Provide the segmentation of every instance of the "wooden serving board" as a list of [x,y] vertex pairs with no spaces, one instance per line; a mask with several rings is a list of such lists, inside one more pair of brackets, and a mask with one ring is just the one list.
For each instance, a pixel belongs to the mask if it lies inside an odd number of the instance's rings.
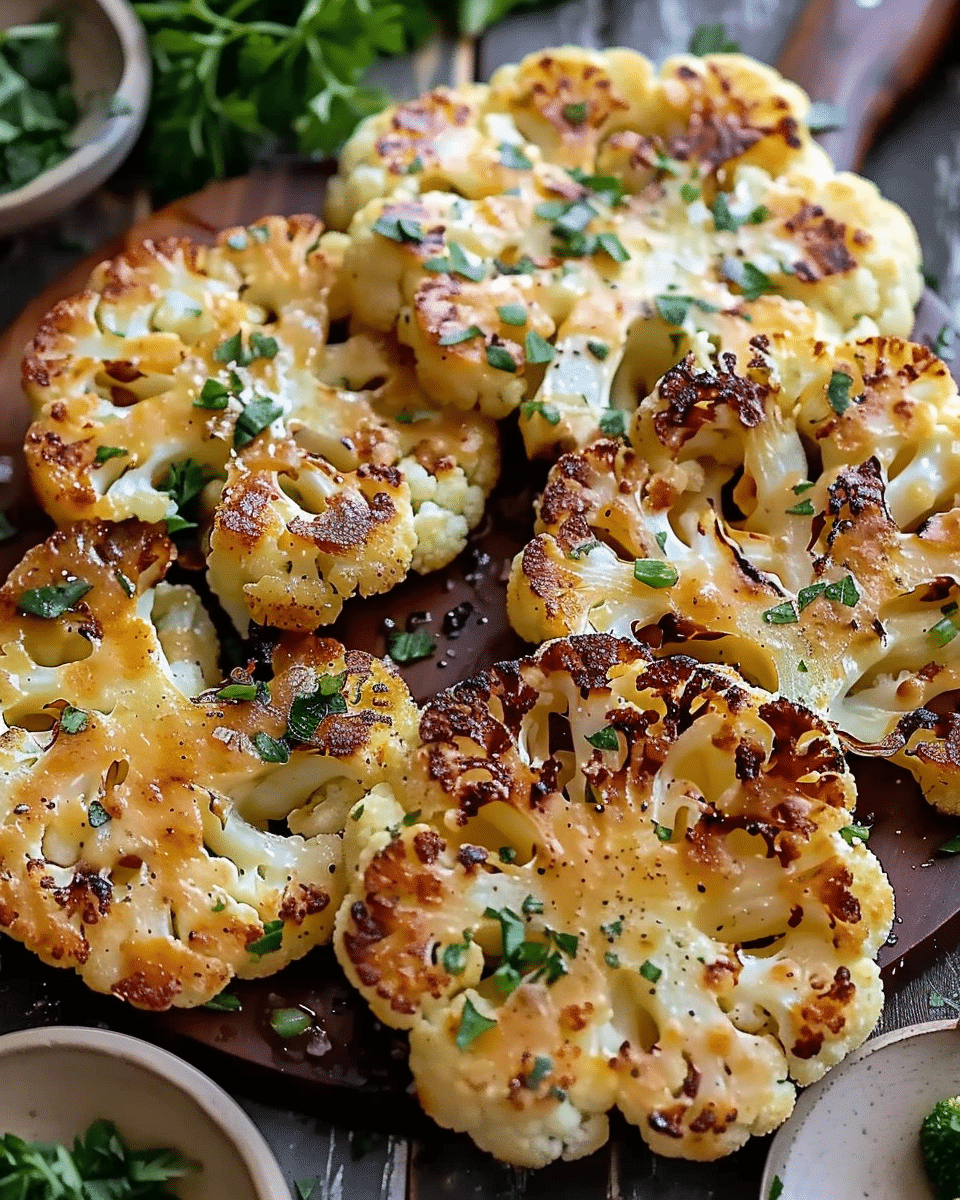
[[[317,952],[274,978],[232,986],[242,1003],[240,1012],[177,1011],[159,1016],[137,1015],[110,998],[93,996],[65,974],[44,967],[4,939],[4,969],[0,978],[0,1011],[30,995],[37,1008],[29,1023],[78,1019],[76,1013],[167,1042],[221,1074],[234,1068],[248,1088],[264,1082],[280,1086],[287,1101],[297,1094],[314,1108],[335,1119],[394,1130],[417,1125],[418,1114],[407,1098],[408,1078],[404,1039],[379,1025],[346,983],[329,951]],[[505,616],[505,567],[532,533],[532,499],[546,470],[531,469],[507,427],[503,482],[492,497],[487,521],[461,557],[446,571],[408,581],[387,595],[349,604],[333,632],[349,645],[380,655],[385,652],[386,623],[424,625],[437,637],[435,657],[402,669],[418,701],[494,662],[522,654],[526,648],[510,629]],[[0,506],[23,532],[0,549],[0,569],[5,573],[50,527],[30,497],[20,451],[29,413],[18,383],[22,351],[44,313],[57,300],[81,288],[93,264],[141,238],[181,234],[204,240],[226,225],[251,223],[264,214],[318,210],[327,173],[319,167],[257,174],[211,187],[137,222],[125,236],[96,252],[35,299],[0,339]],[[939,816],[922,799],[911,776],[874,759],[854,762],[860,795],[857,819],[874,827],[870,842],[890,877],[897,896],[896,926],[879,959],[888,985],[895,987],[960,940],[960,856],[937,855],[937,847],[960,831],[960,821]],[[268,1010],[278,1006],[302,1005],[317,1015],[314,1031],[285,1045],[269,1030]],[[931,343],[944,321],[943,307],[929,294],[918,311],[915,338]]]

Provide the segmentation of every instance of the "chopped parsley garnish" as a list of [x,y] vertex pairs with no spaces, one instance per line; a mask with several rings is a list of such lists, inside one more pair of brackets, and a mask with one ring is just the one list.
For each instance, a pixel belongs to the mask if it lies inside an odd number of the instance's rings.
[[525,1086],[531,1090],[536,1090],[553,1069],[552,1059],[544,1055],[536,1055],[532,1069],[527,1074],[524,1080]]
[[410,175],[417,174],[423,171],[424,167],[423,161],[419,155],[416,155],[407,165],[404,170],[405,174]]
[[288,1040],[304,1034],[313,1026],[313,1018],[302,1009],[295,1007],[284,1007],[270,1010],[269,1022],[272,1029],[281,1039]]
[[329,715],[346,713],[347,707],[343,692],[347,671],[335,675],[325,675],[318,679],[316,689],[310,694],[296,696],[290,707],[286,737],[303,742],[309,741],[315,734],[322,720]]
[[54,619],[73,609],[86,594],[91,590],[93,585],[79,579],[70,582],[30,589],[22,593],[17,602],[17,608],[19,612],[45,619]]
[[483,1016],[475,1007],[469,997],[465,1001],[456,1038],[457,1049],[464,1051],[479,1037],[497,1024],[496,1020]]
[[579,938],[575,935],[548,930],[548,933],[558,947],[560,949],[571,958],[575,958],[577,953]]
[[589,175],[578,168],[572,168],[569,173],[576,181],[596,195],[599,199],[613,207],[619,207],[623,202],[624,191],[622,183],[617,177],[610,175]]
[[801,659],[798,664],[798,671],[801,673],[808,673],[808,668],[805,662]]
[[279,346],[275,338],[263,334],[255,330],[250,333],[249,342],[251,360],[258,358],[273,359],[278,354]]
[[673,833],[672,828],[663,825],[655,821],[653,823],[655,835],[660,842],[668,842],[672,839]]
[[215,1011],[228,1012],[237,1012],[241,1011],[241,1002],[237,996],[228,992],[224,991],[202,1005],[203,1008]]
[[430,420],[437,416],[436,410],[417,410],[415,411],[402,411],[396,414],[395,420],[401,424],[412,424]]
[[168,532],[177,532],[183,529],[196,528],[195,503],[199,497],[207,481],[202,468],[195,460],[189,458],[181,461],[171,463],[165,475],[157,485],[158,490],[169,493],[177,509],[177,515],[167,518]]
[[954,639],[960,631],[950,615],[944,617],[929,630],[929,635],[935,644],[940,647],[944,646]]
[[587,121],[589,113],[588,104],[583,101],[566,103],[561,110],[565,121],[572,125],[578,126],[583,124]]
[[799,619],[795,608],[792,601],[786,601],[778,605],[761,613],[765,623],[772,624],[781,624],[796,623]]
[[590,339],[587,343],[587,348],[591,355],[599,361],[604,361],[608,356],[610,352],[610,346],[606,343]]
[[517,365],[511,353],[503,346],[494,344],[487,347],[486,356],[489,365],[499,370],[513,373],[517,372]]
[[95,800],[91,802],[88,811],[88,820],[91,828],[98,828],[105,824],[112,819],[111,816],[99,800]]
[[279,949],[281,945],[284,923],[281,919],[264,922],[262,935],[247,946],[247,951],[257,957],[262,957]]
[[501,321],[512,326],[523,326],[528,321],[528,315],[526,306],[520,303],[512,303],[498,307],[497,311]]
[[734,258],[724,260],[723,266],[726,277],[741,288],[744,299],[751,301],[757,300],[761,295],[776,292],[778,288],[768,275],[753,264]]
[[816,101],[811,104],[807,114],[806,123],[811,133],[815,134],[834,131],[843,129],[846,121],[846,112],[843,107],[824,101]]
[[613,951],[608,950],[604,952],[604,962],[610,967],[615,969],[620,967],[620,960],[618,955]]
[[463,973],[466,965],[469,945],[472,940],[472,935],[469,930],[464,930],[464,942],[453,943],[445,947],[440,956],[441,963],[445,971],[451,975],[458,975]]
[[595,539],[574,547],[568,553],[568,558],[574,560],[579,560],[587,556],[602,543]]
[[636,559],[633,572],[635,580],[653,588],[663,588],[675,585],[679,577],[677,569],[671,564],[656,560],[644,559]]
[[232,683],[218,690],[216,694],[216,699],[229,700],[252,701],[257,697],[258,687],[256,683],[246,684]]
[[284,764],[289,761],[290,749],[286,742],[282,739],[276,739],[262,731],[258,731],[252,738],[252,743],[260,758],[265,762]]
[[690,295],[661,295],[654,298],[655,306],[659,314],[667,323],[678,326],[682,326],[687,316],[692,305],[703,312],[718,312],[717,306]]
[[83,730],[88,722],[88,714],[83,710],[68,705],[62,710],[59,724],[62,731],[68,734],[75,734]]
[[240,448],[248,444],[274,421],[283,415],[283,406],[268,397],[257,397],[245,405],[235,424],[233,443],[235,448]]
[[611,408],[601,411],[598,424],[600,431],[608,438],[626,437],[626,412],[620,409]]
[[533,364],[539,364],[551,362],[555,356],[555,350],[553,346],[534,330],[529,330],[526,335],[524,345],[526,361]]
[[391,240],[401,243],[410,243],[419,244],[425,239],[422,227],[419,221],[401,217],[382,216],[372,225],[373,231]]
[[701,190],[689,182],[685,182],[680,187],[679,192],[681,199],[686,203],[692,203],[701,197]]
[[125,448],[112,446],[105,446],[101,445],[97,449],[94,460],[94,465],[100,465],[111,459],[118,457],[127,456],[129,452]]
[[860,824],[853,823],[844,827],[839,830],[840,835],[849,845],[853,846],[857,844],[866,842],[870,838],[871,828]]
[[667,532],[663,530],[655,533],[655,539],[661,551],[664,551],[667,538]]
[[824,597],[829,600],[838,602],[849,607],[855,606],[860,601],[860,595],[852,576],[848,574],[841,580],[828,584],[824,591]]
[[778,1200],[782,1194],[783,1190],[783,1183],[781,1179],[778,1175],[775,1175],[772,1181],[768,1197],[768,1200]]
[[656,983],[662,976],[662,970],[649,960],[645,960],[639,969],[639,974],[652,983]]
[[814,508],[811,500],[808,498],[803,500],[784,511],[789,515],[799,515],[810,516],[814,515]]
[[608,940],[612,941],[622,935],[624,922],[622,917],[606,924],[601,924],[600,931]]
[[499,156],[501,164],[511,169],[518,170],[531,170],[534,164],[522,151],[519,147],[512,143],[502,142],[499,146]]
[[952,854],[956,854],[960,853],[960,834],[957,834],[947,840],[937,848],[937,853]]
[[437,640],[426,630],[421,628],[411,632],[395,631],[391,632],[388,637],[388,652],[391,658],[400,665],[428,658],[434,653],[437,647]]
[[294,1181],[295,1185],[297,1200],[311,1200],[312,1195],[316,1184],[316,1179],[299,1179]]
[[586,737],[587,742],[598,749],[609,750],[616,750],[620,747],[617,733],[613,726],[607,725],[594,734]]
[[793,486],[792,490],[796,495],[800,495],[816,485],[813,481],[802,481]]
[[851,376],[843,372],[833,371],[827,389],[827,397],[831,407],[837,415],[843,415],[851,404],[850,390],[853,380]]
[[538,914],[544,912],[544,905],[542,901],[532,895],[528,895],[524,900],[521,906],[521,910],[525,915]]
[[611,232],[605,232],[597,235],[597,247],[616,262],[622,263],[627,261],[632,257],[621,242],[617,235]]
[[515,863],[517,859],[517,853],[516,849],[510,846],[501,846],[498,851],[499,862],[510,865]]
[[720,191],[717,195],[711,210],[716,230],[721,231],[736,231],[743,222],[732,214],[725,192]]
[[419,821],[422,815],[422,809],[418,809],[404,815],[400,823],[402,827],[411,827]]
[[474,255],[469,255],[457,242],[449,242],[449,254],[450,266],[453,273],[472,281],[478,282],[486,278],[487,268],[483,261]]
[[221,410],[227,408],[231,395],[230,390],[217,380],[211,378],[206,380],[197,399],[193,403],[194,407],[216,410]]
[[477,325],[472,325],[463,329],[452,331],[440,337],[437,344],[442,347],[450,346],[462,343],[477,337],[483,336],[483,332]]
[[703,23],[696,28],[689,39],[688,46],[689,53],[699,56],[716,53],[736,53],[739,49],[739,44],[728,37],[724,24],[720,23]]
[[539,269],[535,261],[528,255],[523,255],[512,264],[498,258],[494,260],[494,265],[497,271],[503,275],[512,276],[531,273]]
[[522,416],[529,418],[537,414],[553,426],[560,423],[560,414],[555,405],[542,401],[523,401],[520,406],[520,412]]

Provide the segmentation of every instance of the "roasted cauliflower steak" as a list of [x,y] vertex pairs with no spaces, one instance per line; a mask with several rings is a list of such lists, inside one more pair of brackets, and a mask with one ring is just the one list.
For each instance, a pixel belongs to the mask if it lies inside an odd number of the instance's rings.
[[791,332],[833,342],[880,333],[908,336],[922,285],[917,237],[907,217],[862,178],[835,172],[804,124],[808,99],[767,67],[730,55],[670,59],[658,76],[644,57],[625,50],[598,52],[569,48],[534,55],[497,73],[487,90],[439,91],[369,119],[349,143],[330,193],[334,218],[349,226],[340,302],[364,325],[395,334],[413,350],[419,382],[436,403],[499,417],[517,409],[528,453],[551,456],[622,428],[639,378],[644,395],[668,367],[691,351],[705,364],[714,345],[744,346],[759,332]]
[[175,551],[160,526],[131,522],[93,522],[58,531],[28,553],[0,590],[0,768],[3,814],[0,824],[0,927],[52,965],[75,969],[89,986],[148,1009],[198,1005],[214,997],[232,978],[268,975],[329,938],[344,885],[340,832],[349,807],[403,769],[406,741],[417,732],[417,711],[400,677],[388,664],[313,636],[280,635],[270,652],[219,684],[216,634],[192,588],[162,581]]
[[344,238],[323,233],[318,219],[267,217],[252,226],[223,231],[212,248],[179,238],[136,245],[95,271],[86,291],[59,304],[45,317],[24,361],[24,382],[37,416],[25,440],[30,479],[44,508],[62,525],[81,518],[167,520],[172,532],[200,524],[210,535],[209,582],[241,631],[253,620],[308,632],[335,619],[349,595],[380,593],[414,570],[427,571],[451,561],[463,548],[499,471],[497,429],[480,415],[445,413],[427,400],[415,379],[410,352],[380,335],[360,334],[329,345],[328,298],[335,287]]
[[656,662],[637,644],[602,634],[552,641],[530,657],[457,685],[425,706],[407,786],[356,809],[345,838],[350,882],[333,939],[339,961],[382,1022],[409,1031],[411,1068],[420,1102],[440,1125],[467,1132],[482,1147],[509,1163],[530,1167],[589,1154],[607,1139],[607,1111],[616,1105],[658,1154],[711,1160],[780,1125],[794,1106],[795,1083],[810,1084],[866,1038],[881,1011],[882,994],[874,956],[892,921],[892,892],[876,859],[848,832],[856,787],[830,725],[799,705],[748,686],[734,671],[678,656]]
[[665,653],[675,649],[739,665],[751,679],[825,714],[854,749],[892,757],[913,772],[930,801],[947,811],[960,812],[960,782],[950,749],[957,739],[957,718],[929,711],[960,683],[957,547],[960,515],[960,402],[947,367],[926,348],[894,338],[869,338],[838,347],[758,335],[746,363],[723,351],[710,370],[700,370],[690,358],[669,371],[638,409],[629,431],[632,445],[605,439],[556,463],[540,502],[536,537],[514,561],[508,597],[510,618],[520,635],[533,641],[591,629],[633,636]]

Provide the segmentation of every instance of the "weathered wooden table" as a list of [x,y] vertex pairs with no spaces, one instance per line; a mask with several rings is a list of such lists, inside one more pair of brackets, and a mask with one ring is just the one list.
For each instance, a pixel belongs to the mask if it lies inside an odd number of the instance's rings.
[[[656,1159],[625,1126],[615,1126],[615,1147],[580,1162],[531,1173],[497,1165],[464,1139],[440,1135],[418,1141],[396,1136],[362,1134],[328,1126],[303,1109],[291,1110],[241,1094],[240,1098],[273,1147],[290,1180],[315,1181],[314,1200],[440,1200],[444,1198],[622,1200],[737,1200],[756,1196],[768,1139],[761,1139],[722,1163],[702,1165]],[[775,63],[801,0],[570,0],[558,8],[506,19],[477,45],[436,44],[412,59],[385,64],[379,78],[398,95],[409,95],[452,78],[486,78],[497,66],[543,46],[572,42],[599,46],[624,43],[657,58],[684,48],[694,27],[706,21],[721,21],[746,52]],[[960,45],[954,45],[871,150],[863,171],[910,213],[920,233],[928,276],[960,318]],[[0,328],[12,321],[27,301],[89,251],[119,233],[143,212],[143,200],[131,192],[105,190],[56,223],[0,245]],[[890,993],[879,1031],[960,1013],[960,948],[944,946],[933,968]],[[22,952],[6,943],[0,946],[0,1032],[31,1022],[89,1020],[81,988],[68,981],[57,998],[43,991],[17,998],[2,992],[3,960]],[[890,0],[850,0],[866,12]]]

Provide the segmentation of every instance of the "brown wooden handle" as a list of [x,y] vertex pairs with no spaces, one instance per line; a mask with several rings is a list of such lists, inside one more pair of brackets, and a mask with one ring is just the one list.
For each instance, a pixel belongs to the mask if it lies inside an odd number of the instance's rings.
[[844,129],[822,135],[822,143],[840,169],[859,168],[872,141],[900,100],[918,84],[940,56],[951,32],[958,6],[956,0],[810,0],[792,29],[777,64],[782,73],[804,87],[814,100],[839,105],[846,113]]

